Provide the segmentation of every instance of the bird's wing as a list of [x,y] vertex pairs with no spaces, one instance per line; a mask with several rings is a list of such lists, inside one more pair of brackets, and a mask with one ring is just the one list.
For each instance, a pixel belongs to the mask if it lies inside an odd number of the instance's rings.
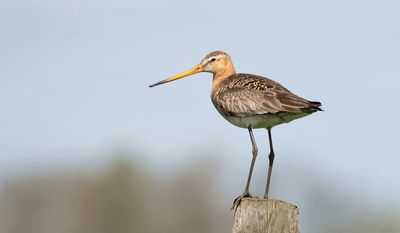
[[254,88],[254,86],[244,84],[237,81],[237,85],[231,86],[218,94],[217,101],[221,109],[222,110],[231,115],[244,116],[248,115],[273,113],[280,112],[288,112],[297,113],[302,112],[302,110],[310,107],[310,102],[294,94],[279,84],[268,79],[260,79],[256,81],[263,83],[262,88]]
[[221,109],[230,115],[239,115],[237,116],[252,115],[279,112],[282,107],[280,103],[274,98],[273,93],[262,92],[258,91],[254,91],[242,88],[233,88],[220,93],[218,97],[217,96],[217,101]]

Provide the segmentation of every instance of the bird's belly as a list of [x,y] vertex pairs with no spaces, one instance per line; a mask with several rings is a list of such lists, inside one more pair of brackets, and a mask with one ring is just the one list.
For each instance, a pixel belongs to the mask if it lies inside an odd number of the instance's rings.
[[234,125],[238,127],[244,128],[248,128],[250,126],[253,128],[270,128],[277,125],[284,123],[287,123],[293,120],[309,115],[309,113],[295,113],[279,112],[281,113],[267,114],[258,115],[244,116],[224,116],[225,119]]
[[247,128],[250,126],[253,128],[269,128],[276,125],[281,124],[281,119],[278,117],[271,115],[268,116],[264,115],[256,115],[252,116],[241,117],[233,116],[228,116],[224,118],[234,125],[243,128]]

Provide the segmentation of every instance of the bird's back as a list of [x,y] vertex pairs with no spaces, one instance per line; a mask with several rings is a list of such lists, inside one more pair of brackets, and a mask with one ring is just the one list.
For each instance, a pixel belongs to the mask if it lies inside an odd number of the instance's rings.
[[[255,75],[249,74],[234,74],[224,80],[213,87],[211,95],[212,101],[217,110],[230,122],[240,127],[246,127],[253,122],[253,128],[256,123],[262,127],[267,126],[271,127],[278,124],[285,123],[290,121],[310,114],[316,111],[320,110],[321,103],[313,101],[309,101],[294,94],[280,84],[270,79]],[[251,122],[241,122],[247,119]],[[269,121],[265,124],[260,124],[264,121]],[[239,119],[240,123],[237,122]]]

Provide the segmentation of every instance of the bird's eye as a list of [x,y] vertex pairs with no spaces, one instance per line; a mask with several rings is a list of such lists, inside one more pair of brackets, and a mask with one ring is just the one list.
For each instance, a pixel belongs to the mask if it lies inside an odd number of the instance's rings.
[[213,62],[216,61],[216,58],[213,58],[209,61]]

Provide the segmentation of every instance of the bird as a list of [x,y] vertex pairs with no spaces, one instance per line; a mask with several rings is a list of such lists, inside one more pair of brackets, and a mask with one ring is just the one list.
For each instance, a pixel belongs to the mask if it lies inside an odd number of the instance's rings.
[[245,188],[243,194],[234,199],[232,209],[236,209],[244,197],[252,197],[249,191],[254,165],[258,154],[258,149],[252,129],[257,129],[262,128],[267,130],[269,142],[270,152],[268,156],[269,162],[266,185],[265,188],[264,199],[268,199],[273,165],[275,156],[273,147],[271,130],[275,126],[295,120],[309,115],[318,111],[322,111],[320,102],[307,100],[293,93],[277,82],[267,78],[257,75],[245,73],[236,73],[231,57],[226,52],[220,51],[213,51],[206,55],[199,64],[186,71],[151,85],[148,87],[153,87],[180,79],[195,74],[202,72],[212,73],[211,101],[222,117],[232,124],[238,127],[247,129],[249,134],[252,147],[252,158]]

